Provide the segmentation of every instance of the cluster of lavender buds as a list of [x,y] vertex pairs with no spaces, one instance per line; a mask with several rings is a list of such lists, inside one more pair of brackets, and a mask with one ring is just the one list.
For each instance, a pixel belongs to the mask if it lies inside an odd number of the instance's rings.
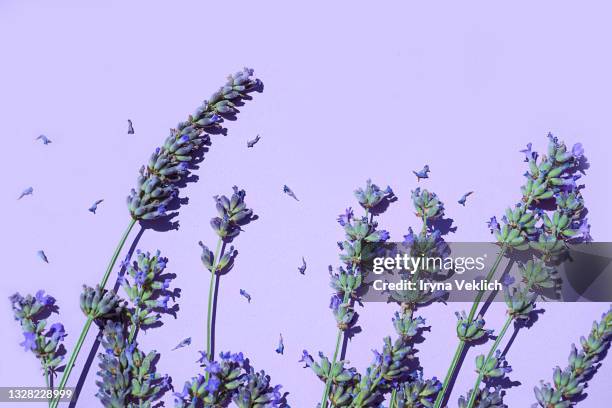
[[233,186],[233,195],[229,199],[225,196],[215,196],[216,206],[219,216],[215,217],[211,220],[211,226],[218,236],[224,240],[230,240],[238,235],[240,231],[240,226],[251,221],[253,214],[252,210],[246,207],[244,200],[246,194],[244,190],[239,190],[237,186]]
[[421,190],[418,186],[412,193],[412,199],[416,216],[424,220],[425,224],[427,220],[433,220],[444,215],[444,206],[435,193],[431,193],[426,189]]
[[372,183],[369,178],[366,182],[366,187],[356,189],[354,193],[359,203],[364,209],[369,210],[374,210],[386,199],[390,199],[393,195],[393,190],[389,186],[384,190],[380,189],[377,185]]
[[109,291],[98,286],[95,289],[86,285],[83,285],[83,290],[80,296],[80,305],[81,309],[85,315],[94,320],[96,320],[103,326],[100,322],[107,320],[111,320],[120,318],[124,310],[126,303],[113,291]]
[[[475,407],[480,408],[507,408],[503,401],[503,393],[500,386],[495,387],[487,387],[477,390],[473,403]],[[468,398],[461,396],[458,401],[458,408],[466,408],[470,406],[468,402]],[[473,394],[471,389],[468,394],[469,395]]]
[[67,335],[61,323],[54,323],[47,329],[47,318],[49,314],[57,310],[54,298],[44,294],[44,291],[40,290],[33,296],[28,294],[24,297],[17,292],[9,298],[12,308],[15,320],[20,322],[21,327],[23,331],[24,341],[20,344],[27,351],[31,351],[40,362],[46,380],[49,381],[60,366],[63,360],[63,355],[65,351],[61,343]]
[[454,312],[458,320],[457,323],[456,332],[459,339],[465,342],[473,342],[484,337],[489,335],[490,331],[484,329],[485,323],[484,319],[479,316],[475,319],[471,319],[466,315],[465,310],[461,312]]
[[535,386],[534,391],[537,402],[537,406],[545,408],[552,407],[564,408],[572,406],[575,399],[581,395],[586,382],[593,376],[597,369],[597,364],[604,356],[612,341],[612,309],[605,313],[599,322],[594,322],[588,337],[581,337],[580,341],[581,351],[572,345],[567,367],[563,369],[556,367],[553,373],[553,384],[543,382],[540,386]]
[[206,352],[201,352],[202,357],[199,361],[204,369],[205,375],[199,375],[186,382],[181,393],[175,393],[175,408],[197,408],[225,406],[232,401],[240,408],[281,407],[284,400],[280,393],[281,385],[271,386],[269,377],[263,371],[257,372],[249,366],[242,353],[235,353],[225,352],[219,353],[219,361],[209,360]]
[[244,378],[244,383],[238,389],[232,400],[240,408],[247,408],[270,407],[280,406],[282,402],[282,396],[280,391],[281,385],[272,386],[270,383],[271,379],[263,370],[258,372],[251,367]]
[[[516,205],[514,209],[507,209],[500,227],[495,216],[489,222],[489,226],[500,244],[520,249],[527,248],[525,244],[546,254],[563,248],[566,241],[590,241],[588,221],[585,217],[584,204],[580,191],[581,187],[576,184],[585,159],[583,155],[584,151],[579,143],[574,146],[571,151],[567,151],[567,146],[549,133],[548,155],[540,155],[529,147],[525,151],[529,169],[525,174],[526,182],[521,188],[522,194],[521,202]],[[548,200],[555,204],[555,210],[546,212],[543,205]]]
[[168,306],[169,299],[174,297],[174,293],[169,288],[171,280],[169,275],[164,273],[168,259],[162,257],[159,250],[152,254],[148,252],[142,252],[138,249],[137,254],[137,258],[127,269],[127,275],[131,277],[132,283],[126,278],[122,279],[122,285],[132,306],[126,311],[134,329],[141,328],[145,328],[159,323],[161,317],[160,313],[167,313],[172,310]]
[[229,76],[227,83],[216,92],[190,115],[187,121],[179,123],[176,128],[172,130],[162,146],[156,149],[149,160],[148,165],[141,167],[136,189],[132,189],[127,199],[129,210],[133,219],[138,220],[152,220],[166,215],[168,205],[177,196],[179,185],[190,173],[190,167],[202,153],[202,148],[210,143],[209,133],[218,133],[222,131],[223,117],[230,117],[237,113],[237,106],[241,100],[248,98],[248,93],[260,89],[261,82],[253,76],[253,69],[246,69]]
[[433,407],[435,397],[441,389],[441,384],[435,377],[431,379],[423,379],[421,374],[419,371],[416,376],[410,381],[401,384],[397,393],[396,406],[398,408],[429,408]]
[[139,350],[137,343],[129,341],[126,326],[120,322],[114,322],[109,320],[104,328],[101,343],[105,352],[99,354],[99,368],[98,375],[100,380],[96,381],[98,388],[97,396],[100,400],[103,406],[113,408],[121,408],[125,407],[134,408],[138,407],[149,408],[171,388],[169,376],[162,376],[155,371],[155,362],[159,356],[154,350],[146,354]]
[[419,327],[425,323],[421,318],[413,319],[408,315],[401,316],[397,315],[393,321],[398,336],[394,342],[390,337],[383,338],[383,347],[381,351],[374,350],[375,357],[373,362],[366,370],[365,374],[361,375],[355,367],[345,367],[346,361],[338,361],[333,363],[320,351],[318,363],[305,349],[300,361],[310,368],[325,383],[330,383],[328,401],[331,407],[377,407],[384,399],[384,394],[390,392],[393,387],[401,383],[407,384],[421,378],[419,374],[410,367],[414,351],[410,344],[413,338],[419,331]]

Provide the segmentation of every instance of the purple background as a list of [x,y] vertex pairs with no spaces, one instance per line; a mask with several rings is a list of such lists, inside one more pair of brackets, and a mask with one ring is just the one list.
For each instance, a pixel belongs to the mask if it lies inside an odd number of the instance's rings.
[[[235,270],[221,280],[217,335],[218,350],[241,350],[286,387],[292,407],[315,406],[323,385],[297,362],[302,349],[331,353],[336,329],[328,307],[327,264],[337,264],[336,242],[342,235],[335,216],[353,202],[352,191],[369,177],[381,185],[391,184],[400,198],[380,220],[396,240],[416,221],[410,210],[410,190],[418,186],[410,170],[429,164],[432,178],[420,184],[438,192],[459,229],[451,240],[484,241],[490,237],[484,221],[517,200],[524,170],[518,150],[531,140],[539,150],[545,148],[548,130],[571,144],[582,140],[591,164],[584,191],[595,240],[612,240],[609,179],[612,170],[609,102],[612,95],[609,8],[605,2],[520,2],[507,7],[484,2],[458,3],[388,2],[383,8],[357,2],[228,2],[129,2],[5,1],[0,2],[0,127],[2,134],[3,273],[0,300],[17,290],[23,293],[44,288],[58,299],[70,349],[84,321],[77,304],[82,283],[96,284],[128,219],[124,198],[135,181],[137,170],[172,127],[221,85],[227,73],[252,65],[267,87],[246,106],[226,137],[217,136],[200,172],[201,180],[181,192],[191,199],[179,214],[180,230],[162,233],[147,230],[138,246],[145,250],[162,249],[183,293],[179,318],[138,338],[143,346],[161,351],[160,371],[171,374],[178,389],[197,369],[196,350],[204,348],[208,275],[200,264],[199,239],[212,246],[215,238],[207,223],[215,211],[211,195],[230,192],[234,183],[248,190],[247,200],[260,217],[235,242],[240,252]],[[570,345],[589,330],[592,321],[608,308],[607,304],[550,304],[532,329],[521,331],[507,357],[514,370],[510,376],[524,385],[509,390],[505,402],[513,408],[533,403],[532,387],[541,379],[550,380],[554,365],[565,364]],[[42,385],[37,360],[20,349],[21,334],[5,300],[0,317],[2,357],[0,386]],[[418,353],[428,375],[443,377],[455,347],[454,313],[461,305],[427,307],[422,312],[432,327]],[[348,359],[361,370],[371,361],[371,349],[380,346],[382,337],[392,332],[393,305],[369,304],[360,312],[362,332],[349,345]],[[589,396],[581,407],[601,407],[609,402],[612,365],[607,360],[587,390]],[[449,404],[474,383],[473,357],[491,344],[471,350]],[[96,406],[93,368],[81,397],[81,406]],[[487,312],[487,327],[500,328],[504,306],[496,304]],[[169,349],[185,337],[192,336],[194,345],[170,353]],[[297,203],[280,192],[283,184],[291,185],[301,201]],[[280,331],[286,340],[285,356],[273,352]],[[455,202],[467,190],[476,190],[464,209]],[[254,149],[246,149],[246,141],[258,133],[264,138]],[[15,201],[22,188],[33,185],[34,196]],[[97,216],[86,211],[90,203],[104,197]],[[54,141],[47,147],[32,140],[42,132]],[[305,277],[297,273],[302,254],[309,264]],[[34,253],[43,247],[51,262],[44,265]],[[243,287],[254,297],[250,306],[237,293]],[[133,119],[136,135],[126,135],[126,118]],[[94,336],[92,331],[78,362],[82,364]]]

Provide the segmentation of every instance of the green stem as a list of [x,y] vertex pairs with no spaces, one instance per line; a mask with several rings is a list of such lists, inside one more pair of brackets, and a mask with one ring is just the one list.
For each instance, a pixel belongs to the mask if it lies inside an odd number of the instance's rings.
[[216,285],[217,277],[216,268],[219,263],[218,259],[220,254],[221,247],[223,242],[222,238],[219,238],[214,255],[212,268],[211,269],[211,275],[209,291],[208,302],[207,325],[207,351],[206,355],[209,360],[212,360],[212,343],[213,339],[212,326],[213,315],[214,293]]
[[393,389],[391,396],[389,408],[393,408],[396,406],[397,390],[398,389]]
[[[73,367],[76,359],[80,351],[93,320],[91,317],[88,317],[74,348],[69,360],[65,367],[65,370],[63,374],[59,384],[57,388],[59,395],[64,388],[69,377]],[[53,399],[51,403],[51,408],[56,408],[59,403],[59,396],[57,399]]]
[[[443,400],[448,389],[450,380],[456,370],[459,359],[466,345],[465,340],[460,340],[450,366],[446,374],[441,391],[439,392],[435,402],[434,408],[440,408]],[[507,244],[503,244],[486,278],[486,282],[490,282],[498,267],[502,260],[507,248]],[[476,296],[467,319],[468,323],[472,321],[475,315],[483,296],[484,296],[485,290],[480,290]]]
[[[59,395],[64,388],[72,371],[74,364],[93,321],[92,317],[88,317],[67,363],[57,388]],[[132,218],[128,226],[124,232],[110,260],[104,275],[99,285],[102,289],[105,287],[113,268],[122,249],[126,241],[128,236],[137,221]],[[51,408],[56,408],[59,403],[59,397],[51,401]]]
[[[325,389],[323,395],[321,404],[321,408],[327,408],[328,397],[330,390],[332,381],[331,374],[335,367],[335,366],[340,348],[341,341],[343,338],[344,330],[338,329],[336,341],[335,349],[332,360],[328,377],[326,381]],[[344,293],[343,303],[348,302],[350,297],[350,293]]]
[[[46,386],[47,390],[51,390],[52,392],[52,389],[50,385],[50,375],[52,375],[50,370],[47,368],[45,368],[45,374],[44,374]],[[52,400],[52,398],[49,398],[48,403],[50,407]]]
[[[502,339],[506,333],[509,327],[511,322],[513,321],[513,317],[509,315],[502,329],[498,335],[489,352],[483,364],[486,365],[493,355],[497,349]],[[470,398],[467,408],[473,408],[479,386],[483,378],[482,371],[477,378],[472,392]]]
[[465,341],[461,340],[458,345],[448,370],[445,377],[441,391],[439,392],[434,405],[435,408],[440,408],[446,392],[448,388],[451,376],[452,376],[457,365],[460,357],[466,345]]

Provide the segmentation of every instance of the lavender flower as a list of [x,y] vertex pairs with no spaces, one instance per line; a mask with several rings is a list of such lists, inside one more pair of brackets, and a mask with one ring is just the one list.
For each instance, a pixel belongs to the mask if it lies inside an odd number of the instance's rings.
[[285,348],[283,340],[282,334],[280,334],[279,337],[278,345],[275,351],[278,354],[284,354],[284,348]]
[[375,207],[381,203],[384,199],[390,197],[393,193],[392,189],[388,186],[385,190],[381,190],[377,185],[372,183],[369,178],[366,182],[366,188],[359,188],[354,191],[354,194],[358,201],[361,206],[365,209],[371,209]]
[[462,205],[463,206],[465,206],[466,201],[468,196],[469,196],[474,193],[472,192],[474,191],[470,191],[462,195],[458,201],[458,203]]
[[250,221],[254,212],[245,205],[244,198],[246,194],[244,190],[240,190],[234,185],[232,197],[228,199],[226,196],[215,196],[217,210],[219,215],[211,220],[211,225],[219,237],[225,240],[229,240],[237,236],[240,231],[240,226]]
[[244,374],[243,370],[245,361],[242,353],[219,353],[220,361],[212,361],[207,358],[205,353],[201,351],[202,357],[200,362],[209,375],[198,375],[185,383],[183,390],[179,393],[175,393],[175,407],[200,407],[217,406],[225,404],[229,402],[237,391],[236,390],[244,382]]
[[337,219],[338,223],[342,226],[344,227],[348,222],[349,224],[354,215],[353,211],[351,207],[348,207],[343,214],[340,214]]
[[594,322],[589,335],[580,339],[580,351],[572,344],[567,367],[563,369],[556,367],[553,372],[553,384],[542,382],[540,387],[535,386],[534,391],[538,406],[546,408],[551,406],[558,407],[572,407],[572,401],[581,394],[586,383],[594,374],[597,368],[597,364],[604,356],[612,341],[612,308],[604,314],[599,322]]
[[123,312],[125,305],[122,299],[118,297],[116,293],[103,289],[98,286],[95,289],[85,285],[83,285],[83,291],[80,296],[80,305],[81,309],[85,315],[95,320],[112,319],[119,317]]
[[258,143],[261,138],[259,134],[257,134],[255,138],[247,141],[247,148],[252,148]]
[[267,408],[281,407],[283,403],[283,399],[280,391],[281,385],[270,386],[271,378],[263,371],[257,372],[251,367],[248,372],[244,377],[244,381],[240,386],[232,398],[232,401],[240,408],[250,408],[269,407]]
[[417,182],[421,180],[419,179],[425,179],[429,178],[428,174],[430,171],[430,169],[428,165],[424,165],[423,169],[418,171],[413,171],[413,172],[417,178]]
[[259,88],[260,82],[253,76],[253,70],[245,68],[244,70],[230,76],[226,85],[221,88],[199,107],[193,114],[189,116],[188,121],[179,123],[176,129],[172,129],[163,146],[157,148],[151,157],[147,165],[141,168],[136,188],[131,190],[127,200],[129,209],[133,219],[138,220],[152,220],[166,215],[168,204],[178,195],[178,184],[190,174],[190,163],[195,161],[203,146],[209,144],[210,138],[206,132],[220,132],[224,115],[230,115],[237,112],[236,104],[249,93]]
[[283,187],[283,192],[289,196],[297,201],[299,201],[299,200],[293,191],[289,186],[285,185]]
[[49,263],[49,261],[47,256],[44,251],[45,250],[40,250],[36,252],[38,256],[43,262],[48,263]]
[[456,330],[458,338],[463,341],[468,342],[472,342],[481,338],[489,334],[491,332],[483,328],[485,324],[484,319],[480,316],[473,320],[468,319],[468,317],[464,311],[460,312],[454,312],[458,320]]
[[244,290],[245,289],[240,289],[239,294],[244,297],[248,302],[249,304],[251,301],[251,295]]
[[[506,405],[504,404],[500,387],[485,387],[485,388],[477,390],[474,399],[477,408],[506,408]],[[461,396],[458,401],[458,408],[468,408],[468,399],[471,397],[473,390],[469,390],[468,397]]]
[[133,126],[132,120],[128,119],[127,118],[128,126],[127,134],[134,134],[135,132]]
[[156,372],[154,364],[159,355],[154,351],[147,354],[140,351],[136,343],[130,343],[124,326],[117,322],[107,321],[104,329],[101,343],[105,352],[98,355],[100,369],[97,374],[100,380],[96,381],[98,388],[97,396],[105,407],[149,407],[171,388],[168,376],[162,376]]
[[191,345],[192,340],[191,337],[189,337],[180,341],[171,351],[177,350],[177,349],[185,347]]
[[97,209],[98,205],[102,203],[104,200],[102,199],[98,199],[100,200],[96,200],[88,209],[88,211],[94,213],[92,214],[96,214]]
[[166,313],[171,312],[167,304],[171,296],[174,296],[173,292],[169,290],[170,279],[164,273],[168,261],[167,258],[162,257],[159,250],[152,254],[148,252],[142,252],[138,249],[137,254],[137,259],[127,268],[126,275],[132,278],[133,283],[130,283],[130,279],[124,279],[122,285],[132,305],[127,311],[132,324],[137,328],[144,327],[149,327],[159,322],[161,317],[160,313]]
[[17,292],[9,298],[13,312],[15,320],[19,322],[23,331],[24,341],[19,345],[23,346],[25,351],[31,351],[40,362],[45,376],[49,378],[53,376],[60,367],[63,360],[64,349],[62,342],[67,335],[61,323],[55,323],[45,330],[47,323],[46,315],[48,311],[56,311],[55,299],[50,296],[44,294],[44,291],[40,290],[34,296],[28,295],[24,297]]
[[442,387],[440,383],[435,376],[431,380],[422,378],[422,375],[419,371],[415,376],[408,381],[401,384],[397,396],[397,408],[432,408],[435,397]]
[[53,142],[46,136],[41,134],[41,135],[37,136],[35,140],[41,140],[44,145],[47,145]]
[[412,198],[416,213],[419,218],[424,219],[433,220],[440,217],[444,214],[444,208],[443,204],[435,194],[430,192],[427,189],[421,190],[420,187],[412,191]]
[[19,200],[26,196],[32,195],[34,190],[33,187],[28,187],[22,191],[18,198],[18,200]]
[[302,265],[298,267],[298,270],[300,274],[304,275],[307,268],[307,265],[305,260],[303,256],[302,258]]

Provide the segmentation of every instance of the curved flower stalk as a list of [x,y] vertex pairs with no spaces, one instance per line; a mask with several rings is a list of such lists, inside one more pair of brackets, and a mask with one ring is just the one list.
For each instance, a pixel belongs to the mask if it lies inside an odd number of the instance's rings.
[[47,329],[47,318],[50,313],[57,310],[54,298],[45,294],[43,290],[39,290],[34,296],[30,295],[23,296],[16,293],[9,298],[12,308],[15,320],[19,322],[23,331],[24,341],[20,344],[27,351],[31,351],[40,362],[47,386],[50,387],[52,379],[61,365],[65,351],[62,342],[67,335],[61,323],[54,323]]
[[229,250],[225,252],[225,244],[231,241],[238,236],[241,230],[241,226],[250,222],[253,218],[253,211],[247,207],[245,201],[246,192],[234,186],[231,198],[224,196],[214,196],[218,216],[211,219],[210,223],[218,238],[214,254],[201,242],[199,243],[202,248],[201,260],[206,268],[211,274],[208,299],[207,328],[207,349],[206,356],[211,361],[214,353],[212,349],[214,341],[213,336],[213,325],[215,305],[216,300],[214,296],[219,274],[226,272],[233,266],[233,259],[236,253],[234,247],[230,246]]
[[[531,149],[531,143],[524,151],[529,168],[525,173],[526,182],[521,188],[522,196],[520,201],[512,208],[507,209],[500,225],[496,217],[492,217],[487,224],[496,238],[500,250],[497,257],[485,279],[490,282],[507,251],[526,249],[530,247],[542,253],[543,259],[548,260],[565,247],[567,241],[590,240],[589,226],[581,207],[580,187],[576,185],[584,159],[582,146],[578,143],[569,151],[565,144],[550,134],[547,154],[541,155]],[[460,319],[457,329],[459,343],[443,383],[443,387],[436,400],[435,408],[440,408],[447,393],[450,379],[453,375],[466,346],[484,335],[482,316],[475,316],[485,291],[479,291],[468,314]],[[549,216],[543,204],[551,201],[557,204],[556,210]]]
[[160,356],[154,350],[146,354],[139,350],[137,343],[128,341],[127,327],[122,323],[109,320],[104,328],[101,343],[105,351],[99,354],[99,368],[98,375],[100,380],[96,382],[98,389],[97,396],[104,407],[117,408],[149,408],[166,392],[171,388],[169,377],[159,375],[155,369],[155,360]]
[[[176,128],[171,130],[163,145],[155,150],[147,164],[140,169],[136,187],[130,193],[127,199],[128,208],[131,216],[130,222],[121,237],[98,287],[104,289],[120,253],[133,227],[139,221],[148,221],[167,216],[168,206],[177,197],[179,188],[190,174],[190,170],[203,153],[203,147],[211,143],[209,134],[224,132],[223,123],[225,117],[234,117],[242,101],[248,99],[251,92],[261,90],[261,82],[253,76],[253,69],[245,69],[229,76],[225,85],[212,95],[208,101],[204,101],[187,120],[178,124]],[[93,321],[89,315],[86,321],[72,352],[58,386],[59,391],[64,388],[68,380],[75,362]],[[51,407],[56,408],[59,401],[53,400]]]
[[[381,351],[374,350],[374,360],[362,376],[354,367],[345,367],[346,361],[338,361],[334,364],[321,352],[319,352],[319,361],[315,362],[313,357],[304,349],[300,362],[304,363],[306,367],[310,367],[313,371],[324,383],[331,383],[328,401],[331,407],[378,407],[384,399],[384,395],[390,392],[395,384],[408,381],[415,383],[422,379],[420,372],[413,370],[411,366],[414,351],[411,345],[412,339],[419,331],[419,327],[425,323],[421,318],[414,319],[409,315],[401,316],[397,314],[393,320],[397,336],[394,342],[390,337],[383,338],[383,347]],[[435,388],[435,379],[429,384]],[[422,399],[426,401],[428,397],[423,394]],[[424,394],[428,392],[422,389]]]
[[[338,217],[338,223],[344,228],[345,241],[337,243],[341,251],[340,258],[344,265],[338,268],[336,273],[330,268],[331,287],[336,291],[331,298],[330,305],[338,326],[335,349],[330,365],[332,372],[337,370],[336,365],[341,343],[346,333],[355,323],[355,313],[353,309],[353,303],[359,297],[358,293],[363,281],[363,277],[360,268],[361,263],[373,256],[367,244],[386,242],[389,238],[389,233],[384,230],[377,230],[378,224],[374,219],[375,215],[382,213],[386,204],[392,200],[393,192],[389,186],[384,191],[367,179],[365,188],[359,188],[353,192],[360,205],[365,211],[365,215],[361,217],[355,217],[351,207]],[[327,378],[321,404],[321,408],[326,408],[328,404],[328,398],[332,384],[331,376]]]
[[589,335],[580,339],[580,352],[573,343],[572,345],[567,367],[563,369],[557,366],[553,372],[553,384],[542,382],[540,386],[533,387],[537,402],[537,406],[545,408],[551,407],[562,408],[573,406],[576,398],[580,396],[586,383],[592,376],[597,368],[596,364],[603,359],[612,339],[612,308],[604,314],[599,322],[594,322]]
[[237,237],[242,230],[241,227],[254,219],[253,211],[247,207],[245,200],[246,193],[234,185],[232,197],[214,196],[218,216],[211,219],[210,224],[219,238],[214,253],[200,241],[202,252],[201,259],[203,264],[211,274],[208,302],[207,325],[207,347],[205,352],[200,352],[202,356],[199,361],[204,369],[204,374],[199,374],[186,382],[181,393],[176,393],[175,407],[218,407],[225,406],[233,401],[239,408],[281,407],[284,403],[284,399],[280,392],[281,385],[270,386],[270,376],[263,371],[256,372],[248,363],[242,352],[237,353],[221,352],[218,360],[214,360],[214,339],[213,316],[216,302],[215,293],[218,283],[218,276],[229,271],[232,267],[236,252],[233,245],[225,252],[225,245]]

